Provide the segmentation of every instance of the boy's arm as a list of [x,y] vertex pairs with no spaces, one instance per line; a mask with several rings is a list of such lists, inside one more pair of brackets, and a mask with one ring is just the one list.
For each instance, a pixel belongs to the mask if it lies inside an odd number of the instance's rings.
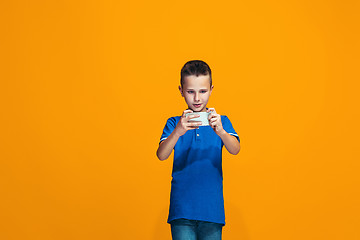
[[198,128],[199,125],[201,125],[201,121],[197,121],[189,122],[190,119],[195,118],[200,116],[198,115],[189,116],[185,117],[186,113],[194,112],[191,110],[185,110],[173,132],[169,135],[169,137],[162,141],[160,144],[156,153],[158,158],[161,160],[165,160],[169,157],[179,138],[179,137],[183,135],[189,130]]
[[239,153],[241,147],[239,142],[236,137],[231,135],[228,133],[223,129],[222,130],[218,135],[222,140],[225,146],[229,153],[235,155]]
[[231,135],[224,130],[223,125],[221,121],[221,115],[217,114],[214,108],[209,108],[206,112],[210,112],[209,117],[209,123],[216,133],[222,140],[228,152],[234,155],[238,154],[240,150],[240,143],[236,137]]
[[176,135],[176,131],[173,131],[169,136],[169,137],[161,142],[158,149],[156,154],[160,161],[161,160],[166,160],[170,155],[180,136],[177,133]]

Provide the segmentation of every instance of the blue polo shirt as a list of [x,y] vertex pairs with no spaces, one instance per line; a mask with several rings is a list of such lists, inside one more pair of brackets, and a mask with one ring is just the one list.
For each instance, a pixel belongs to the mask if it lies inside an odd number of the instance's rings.
[[[189,130],[179,138],[174,148],[174,157],[172,175],[168,223],[175,219],[182,218],[193,220],[200,220],[218,223],[225,225],[224,201],[223,194],[222,157],[222,148],[224,144],[221,139],[210,126],[200,126],[199,129]],[[166,139],[172,133],[181,117],[177,116],[168,119],[163,131],[160,142]],[[226,132],[240,140],[231,123],[227,116],[221,116],[223,127]]]

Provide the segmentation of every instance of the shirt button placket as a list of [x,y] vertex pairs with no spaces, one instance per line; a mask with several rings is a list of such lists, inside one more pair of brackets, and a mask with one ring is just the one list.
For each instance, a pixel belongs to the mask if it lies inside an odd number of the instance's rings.
[[197,141],[200,141],[200,135],[199,131],[200,133],[199,129],[194,129],[196,130],[195,133],[196,134],[195,137]]

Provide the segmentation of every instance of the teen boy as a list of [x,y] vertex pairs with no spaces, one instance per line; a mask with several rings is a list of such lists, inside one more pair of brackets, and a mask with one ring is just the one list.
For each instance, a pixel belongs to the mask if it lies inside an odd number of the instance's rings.
[[[214,108],[207,108],[206,106],[214,86],[212,84],[211,70],[207,63],[200,60],[194,60],[186,63],[181,70],[181,85],[179,89],[182,96],[188,106],[187,110],[183,111],[182,116],[171,117],[167,121],[162,134],[156,156],[161,160],[167,159],[174,148],[174,156],[171,187],[169,215],[167,222],[171,224],[171,232],[174,240],[220,240],[222,233],[222,228],[225,224],[222,167],[222,150],[223,144],[231,154],[236,155],[240,150],[240,140],[229,119],[224,115],[217,114]],[[209,112],[209,126],[201,126],[201,121],[188,121],[193,118],[199,117],[199,115],[187,116],[185,115],[192,112]]]

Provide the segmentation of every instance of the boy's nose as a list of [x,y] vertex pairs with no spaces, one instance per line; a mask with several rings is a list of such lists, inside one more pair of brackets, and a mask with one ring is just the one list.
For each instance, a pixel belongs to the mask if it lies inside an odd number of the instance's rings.
[[194,98],[195,101],[199,101],[199,94],[197,92],[195,95],[195,100]]

